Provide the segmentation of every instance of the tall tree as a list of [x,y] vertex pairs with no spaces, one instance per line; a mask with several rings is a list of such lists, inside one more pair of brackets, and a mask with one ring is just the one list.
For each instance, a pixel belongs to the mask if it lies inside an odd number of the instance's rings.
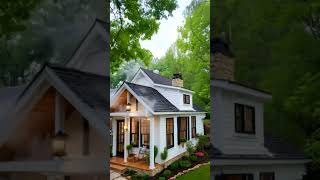
[[119,67],[121,63],[125,61],[136,60],[142,60],[145,64],[149,64],[152,58],[152,55],[150,51],[141,47],[140,40],[146,40],[151,38],[154,33],[156,33],[159,27],[159,20],[163,18],[167,18],[172,15],[173,10],[177,8],[176,0],[142,0],[144,1],[136,0],[112,0],[110,8],[111,18],[111,39],[110,41],[111,51],[110,55],[111,59],[111,72],[115,71]]
[[184,80],[184,86],[194,91],[195,93],[194,98],[194,102],[209,112],[210,108],[209,84],[210,60],[210,45],[209,41],[210,25],[210,5],[209,1],[203,0],[195,0],[189,5],[185,11],[185,22],[183,26],[178,29],[179,37],[175,43],[170,47],[163,58],[162,58],[152,65],[152,68],[157,69],[164,75],[168,77],[177,72],[181,72]]

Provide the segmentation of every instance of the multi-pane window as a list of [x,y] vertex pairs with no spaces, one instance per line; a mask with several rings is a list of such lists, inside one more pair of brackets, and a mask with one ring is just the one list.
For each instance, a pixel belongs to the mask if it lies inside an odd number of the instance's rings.
[[183,100],[184,104],[190,104],[190,95],[184,94],[183,95]]
[[237,133],[244,133],[251,134],[255,134],[255,111],[254,107],[236,103],[235,106],[235,129]]
[[260,180],[275,180],[275,176],[274,172],[261,172],[260,175]]
[[130,121],[130,142],[134,147],[138,147],[139,145],[139,120],[134,118],[131,118]]
[[191,119],[191,128],[192,138],[195,138],[196,136],[196,116],[192,116]]
[[170,148],[174,146],[174,123],[173,118],[167,118],[166,121],[166,136],[167,148]]
[[178,144],[179,144],[184,141],[187,141],[189,138],[189,118],[187,117],[178,117]]
[[144,146],[149,147],[149,144],[150,140],[149,142],[150,132],[150,121],[145,119],[142,119],[141,122],[141,146]]

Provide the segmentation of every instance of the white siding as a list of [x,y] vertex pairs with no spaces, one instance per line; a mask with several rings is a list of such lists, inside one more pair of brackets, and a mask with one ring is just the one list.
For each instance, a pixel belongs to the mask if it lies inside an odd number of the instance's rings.
[[[177,119],[178,115],[161,115],[163,116],[159,116],[159,131],[156,130],[156,132],[160,132],[155,134],[155,138],[158,140],[157,145],[159,149],[159,154],[163,151],[166,146],[166,118],[174,118],[174,147],[168,149],[168,156],[166,160],[167,161],[181,154],[182,153],[186,152],[186,147],[187,146],[183,147],[182,146],[177,144],[178,140],[177,123]],[[197,127],[196,127],[198,135],[199,134],[203,134],[203,121],[204,115],[196,115],[197,123]],[[160,157],[159,155],[156,160],[157,163],[163,163]],[[196,139],[192,137],[191,141],[195,144],[196,144]],[[190,117],[194,115],[182,115],[180,116],[186,117],[186,116]],[[191,128],[191,123],[190,126]]]
[[[215,146],[227,154],[265,154],[269,152],[264,148],[264,136],[263,113],[263,102],[251,97],[231,92],[224,91],[216,88],[214,94],[214,102],[213,113],[214,117],[213,126],[213,141]],[[235,129],[234,106],[235,103],[238,103],[253,106],[255,109],[255,128],[256,132],[254,135],[246,134],[241,134],[235,133]]]

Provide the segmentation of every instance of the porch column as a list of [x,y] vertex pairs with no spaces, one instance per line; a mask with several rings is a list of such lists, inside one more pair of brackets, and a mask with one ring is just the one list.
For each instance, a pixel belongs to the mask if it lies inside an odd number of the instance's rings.
[[113,136],[112,143],[112,155],[115,156],[116,156],[116,149],[117,147],[116,148],[117,143],[116,145],[117,141],[116,143],[117,139],[117,124],[116,119],[111,118],[113,119],[111,119],[112,123],[112,134],[113,132],[112,138]]
[[178,147],[178,129],[177,116],[174,116],[174,147]]
[[188,119],[189,123],[189,128],[188,126],[189,132],[189,139],[193,138],[192,137],[192,130],[191,126],[192,128],[192,123],[191,116],[189,116],[189,121]]
[[58,133],[59,131],[64,132],[64,126],[65,112],[64,101],[62,96],[57,92],[55,93],[54,108],[55,113],[54,115],[55,129],[55,133]]
[[152,116],[149,118],[150,124],[150,148],[149,146],[150,153],[149,151],[150,157],[149,156],[150,160],[149,158],[150,165],[149,163],[149,169],[153,169],[155,168],[154,155],[154,116]]
[[[128,154],[127,148],[126,148],[129,143],[128,134],[128,128],[127,130],[124,131],[124,161],[126,164],[127,160]],[[126,116],[125,119],[125,126],[127,126],[127,129],[129,125],[129,123],[128,116]]]

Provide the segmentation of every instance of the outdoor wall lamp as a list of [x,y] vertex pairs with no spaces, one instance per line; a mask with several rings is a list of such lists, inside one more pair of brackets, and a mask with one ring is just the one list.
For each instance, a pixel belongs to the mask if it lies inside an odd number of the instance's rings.
[[125,123],[124,128],[124,130],[127,131],[128,129],[128,127]]
[[54,137],[52,141],[52,154],[55,156],[61,157],[66,155],[65,145],[65,141],[67,136],[64,132],[60,131],[58,131]]
[[129,102],[126,106],[126,111],[129,112],[131,111],[131,104]]

